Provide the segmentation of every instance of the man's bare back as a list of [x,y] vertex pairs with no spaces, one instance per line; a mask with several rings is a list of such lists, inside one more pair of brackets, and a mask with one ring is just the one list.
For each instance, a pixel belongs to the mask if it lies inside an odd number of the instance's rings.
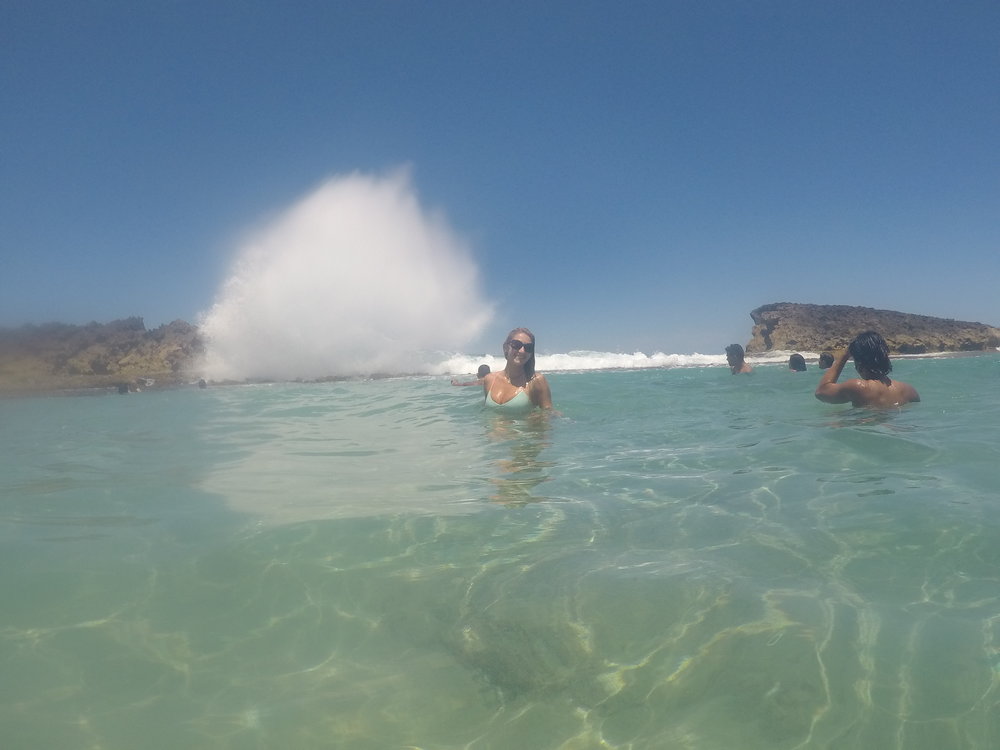
[[[891,369],[884,340],[875,332],[866,332],[854,340],[849,348],[838,353],[833,365],[824,373],[815,392],[816,398],[827,403],[851,403],[856,407],[889,408],[920,401],[920,396],[914,388],[906,383],[890,379],[887,373]],[[841,383],[836,382],[851,354],[852,349],[856,351],[855,365],[861,378],[850,379]],[[860,356],[862,352],[870,353],[869,347],[880,349],[875,359]],[[858,341],[867,336],[859,346]]]
[[816,397],[828,403],[845,403],[849,401],[856,407],[889,408],[911,402],[920,402],[920,396],[913,387],[903,382],[890,380],[886,383],[878,380],[864,380],[855,378],[835,385],[838,389],[833,397],[829,397],[829,389],[821,394],[822,383],[816,392]]

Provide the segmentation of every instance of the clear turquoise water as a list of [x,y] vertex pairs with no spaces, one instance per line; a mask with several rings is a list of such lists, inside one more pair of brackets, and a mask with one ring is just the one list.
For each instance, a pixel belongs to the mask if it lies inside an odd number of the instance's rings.
[[812,748],[996,749],[1000,738],[1000,359],[989,357],[897,361],[896,375],[918,387],[924,402],[888,415],[825,405],[811,396],[819,375],[761,366],[751,377],[734,378],[723,368],[550,374],[559,417],[508,421],[482,410],[477,392],[436,378],[238,387],[107,396],[0,400],[0,733],[4,750],[106,748],[520,748],[694,748],[701,750]]

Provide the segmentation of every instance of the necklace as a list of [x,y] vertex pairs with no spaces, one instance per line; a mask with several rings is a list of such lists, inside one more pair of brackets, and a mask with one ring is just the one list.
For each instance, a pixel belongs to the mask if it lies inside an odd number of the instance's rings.
[[516,385],[512,382],[508,373],[504,370],[504,379],[512,386],[520,390],[524,390],[529,382],[530,382],[531,378],[527,378],[524,383],[520,385]]

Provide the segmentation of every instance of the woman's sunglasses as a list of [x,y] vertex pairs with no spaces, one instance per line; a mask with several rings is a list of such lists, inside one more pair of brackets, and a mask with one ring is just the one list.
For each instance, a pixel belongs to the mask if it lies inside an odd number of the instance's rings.
[[517,340],[511,340],[507,342],[512,351],[518,351],[523,348],[528,354],[533,353],[534,349],[534,343],[527,343]]

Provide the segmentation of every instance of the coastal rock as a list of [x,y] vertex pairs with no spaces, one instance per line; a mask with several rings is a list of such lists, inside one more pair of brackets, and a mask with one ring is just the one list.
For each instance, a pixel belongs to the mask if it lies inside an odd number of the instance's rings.
[[1000,329],[980,323],[960,321],[857,306],[774,303],[755,308],[750,314],[754,322],[751,339],[746,348],[747,353],[759,353],[775,350],[820,352],[844,348],[857,334],[867,330],[875,330],[885,338],[891,352],[901,354],[986,351],[1000,347]]
[[29,325],[14,329],[0,329],[0,392],[42,392],[73,388],[117,387],[123,382],[146,388],[152,383],[167,386],[177,384],[189,377],[204,348],[197,328],[180,319],[147,332],[142,317],[133,317],[104,324],[93,322],[84,326],[61,324]]

